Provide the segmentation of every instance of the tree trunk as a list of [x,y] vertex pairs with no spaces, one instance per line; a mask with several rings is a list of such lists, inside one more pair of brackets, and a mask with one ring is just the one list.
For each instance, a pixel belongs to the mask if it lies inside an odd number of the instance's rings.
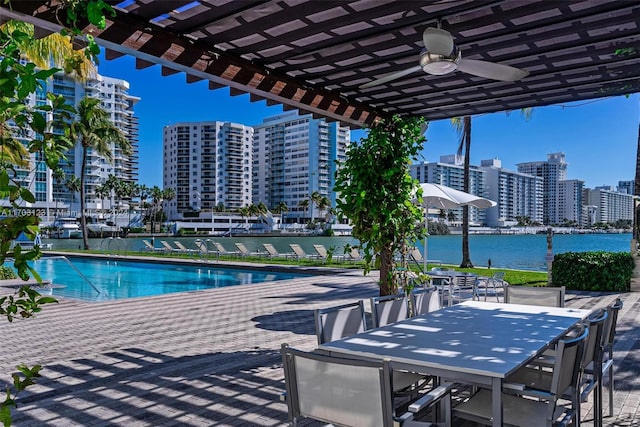
[[393,253],[390,247],[386,247],[382,249],[380,256],[380,296],[393,295],[397,293],[397,285],[394,281],[392,276],[393,270]]
[[[464,116],[463,121],[464,128],[463,128],[465,143],[464,173],[463,190],[469,193],[470,191],[470,156],[471,134],[471,116]],[[463,268],[472,268],[473,265],[470,259],[469,242],[469,206],[463,206],[462,229],[462,261],[460,267]]]
[[80,184],[80,206],[81,222],[81,226],[83,237],[84,250],[89,250],[88,233],[85,214],[85,182],[86,164],[87,150],[83,145],[82,161],[81,165]]

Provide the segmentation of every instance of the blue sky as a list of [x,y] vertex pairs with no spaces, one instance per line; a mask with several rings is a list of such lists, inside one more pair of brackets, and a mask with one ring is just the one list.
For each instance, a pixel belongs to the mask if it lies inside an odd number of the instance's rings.
[[[479,164],[480,160],[498,158],[506,169],[516,170],[516,163],[545,160],[548,153],[565,152],[568,165],[567,174],[569,179],[580,179],[586,181],[586,186],[617,185],[618,180],[630,180],[634,178],[636,151],[640,113],[640,96],[636,94],[631,96],[591,100],[560,106],[534,108],[532,119],[525,120],[518,111],[474,116],[472,123],[471,164]],[[206,81],[187,84],[183,73],[162,77],[160,65],[136,71],[134,58],[126,56],[112,61],[100,60],[99,74],[127,80],[130,84],[129,94],[142,98],[134,110],[140,121],[140,183],[150,186],[157,185],[162,187],[162,127],[178,122],[214,120],[235,122],[250,125],[261,123],[263,118],[283,112],[281,105],[268,107],[264,101],[250,103],[248,95],[231,97],[227,88],[210,91]],[[423,157],[429,161],[437,161],[441,155],[454,153],[458,145],[458,135],[448,120],[430,122]],[[352,131],[352,139],[363,137],[363,131]]]

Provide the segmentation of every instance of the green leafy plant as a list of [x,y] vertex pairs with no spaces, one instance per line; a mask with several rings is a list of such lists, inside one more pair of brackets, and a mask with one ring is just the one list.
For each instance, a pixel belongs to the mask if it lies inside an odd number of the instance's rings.
[[41,365],[36,365],[30,368],[23,364],[17,366],[18,372],[12,374],[13,386],[15,390],[13,397],[11,394],[11,390],[9,386],[7,386],[5,401],[0,402],[0,420],[4,427],[10,426],[12,421],[11,412],[11,408],[17,406],[16,401],[16,396],[23,391],[29,386],[35,384],[35,379],[40,377]]
[[628,292],[630,288],[630,282],[635,264],[631,254],[624,252],[610,252],[599,251],[595,252],[569,252],[555,255],[552,270],[552,286],[564,286],[568,289],[577,290],[605,292]]
[[[74,146],[75,141],[68,132],[75,109],[64,101],[64,97],[46,93],[47,102],[33,107],[28,99],[38,92],[45,92],[46,80],[61,69],[43,67],[39,61],[62,63],[66,72],[75,72],[79,75],[85,61],[73,52],[70,38],[57,37],[55,43],[66,43],[70,57],[58,62],[61,50],[51,48],[56,44],[36,43],[33,34],[33,26],[16,21],[0,24],[0,111],[0,197],[17,209],[22,202],[35,203],[35,197],[28,189],[21,186],[19,173],[30,166],[29,157],[34,153],[52,170],[56,169],[65,152]],[[80,35],[79,21],[86,20],[102,29],[106,26],[105,12],[115,13],[112,7],[102,0],[63,0],[59,7],[68,9],[59,16],[66,15],[67,28],[62,33],[73,36]],[[10,322],[17,318],[29,318],[41,311],[43,305],[57,301],[51,297],[40,295],[36,290],[23,286],[15,294],[0,297],[0,314]],[[22,233],[33,239],[38,231],[38,216],[1,217],[0,222],[0,265],[4,264],[10,251],[11,242]],[[0,420],[5,427],[11,424],[11,408],[16,406],[15,396],[35,381],[41,370],[40,366],[28,367],[20,365],[17,373],[13,375],[13,396],[11,387],[7,387],[5,399],[0,402]],[[40,278],[27,262],[40,257],[39,247],[24,252],[18,244],[13,250],[14,267],[19,277],[26,281],[31,276],[41,283]],[[87,35],[88,47],[83,51],[87,58],[96,58],[100,50],[92,36]]]
[[413,201],[422,195],[418,182],[409,176],[409,168],[412,159],[416,157],[423,147],[425,126],[422,118],[395,116],[377,123],[369,131],[368,135],[350,147],[345,162],[339,165],[334,189],[339,196],[337,203],[337,212],[351,220],[353,228],[352,235],[360,241],[366,263],[365,273],[371,270],[374,257],[380,270],[380,295],[388,295],[396,293],[403,277],[396,274],[396,254],[400,256],[401,267],[407,269],[406,255],[411,244],[423,237],[424,229],[418,225],[422,222],[423,212]]
[[18,277],[13,269],[9,267],[5,266],[0,266],[0,280],[15,279]]

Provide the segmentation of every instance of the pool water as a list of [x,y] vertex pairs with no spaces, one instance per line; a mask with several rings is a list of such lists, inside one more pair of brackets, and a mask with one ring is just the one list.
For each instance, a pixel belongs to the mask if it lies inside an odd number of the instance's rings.
[[245,269],[230,269],[209,265],[189,265],[173,264],[169,262],[157,263],[85,258],[45,257],[39,260],[34,261],[32,265],[42,278],[53,283],[50,293],[55,296],[91,301],[103,301],[209,289],[245,284],[251,284],[305,277],[304,274],[273,272]]

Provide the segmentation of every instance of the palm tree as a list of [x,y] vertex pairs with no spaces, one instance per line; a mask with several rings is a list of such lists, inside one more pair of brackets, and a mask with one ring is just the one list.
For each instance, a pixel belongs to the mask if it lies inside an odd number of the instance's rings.
[[70,36],[64,36],[59,33],[52,33],[44,37],[37,37],[36,31],[33,24],[16,20],[10,20],[0,25],[10,32],[19,31],[30,36],[21,40],[19,49],[23,57],[24,57],[41,69],[48,69],[52,67],[63,69],[65,73],[70,74],[78,81],[85,81],[87,78],[94,77],[96,73],[96,68],[93,62],[86,56],[82,50],[75,50]]
[[[65,176],[64,170],[59,167],[54,170],[53,169],[52,176],[53,180],[55,183],[56,187],[60,188],[62,186]],[[58,197],[55,197],[55,203],[54,222],[56,218],[57,220],[57,216],[58,210],[57,208],[58,204]]]
[[[461,118],[459,117],[452,118],[451,122],[461,135],[457,156],[461,156],[464,148],[464,169],[463,191],[470,192],[470,156],[471,134],[471,116],[465,116]],[[462,231],[462,260],[460,266],[462,268],[472,268],[473,265],[470,259],[469,246],[469,206],[463,206]],[[524,108],[520,110],[523,117],[528,121],[531,117],[533,112],[533,108]]]
[[81,225],[83,233],[84,250],[89,250],[85,213],[85,182],[88,151],[91,150],[110,161],[112,157],[112,144],[120,147],[125,154],[129,154],[131,148],[130,143],[121,130],[111,122],[109,113],[100,107],[100,100],[92,98],[83,98],[77,107],[78,117],[68,128],[69,136],[72,140],[79,141],[82,149],[80,181],[80,195]]
[[103,211],[105,211],[104,204],[104,199],[108,197],[110,195],[111,191],[111,190],[109,186],[106,182],[96,188],[95,191],[95,195],[103,201],[103,208],[102,206]]
[[81,188],[81,182],[80,178],[74,175],[72,175],[66,179],[65,184],[67,188],[71,193],[71,203],[75,202],[75,194],[79,192]]
[[309,199],[305,199],[301,201],[300,201],[298,205],[299,207],[303,208],[303,215],[304,213],[308,207],[309,207],[310,203]]

